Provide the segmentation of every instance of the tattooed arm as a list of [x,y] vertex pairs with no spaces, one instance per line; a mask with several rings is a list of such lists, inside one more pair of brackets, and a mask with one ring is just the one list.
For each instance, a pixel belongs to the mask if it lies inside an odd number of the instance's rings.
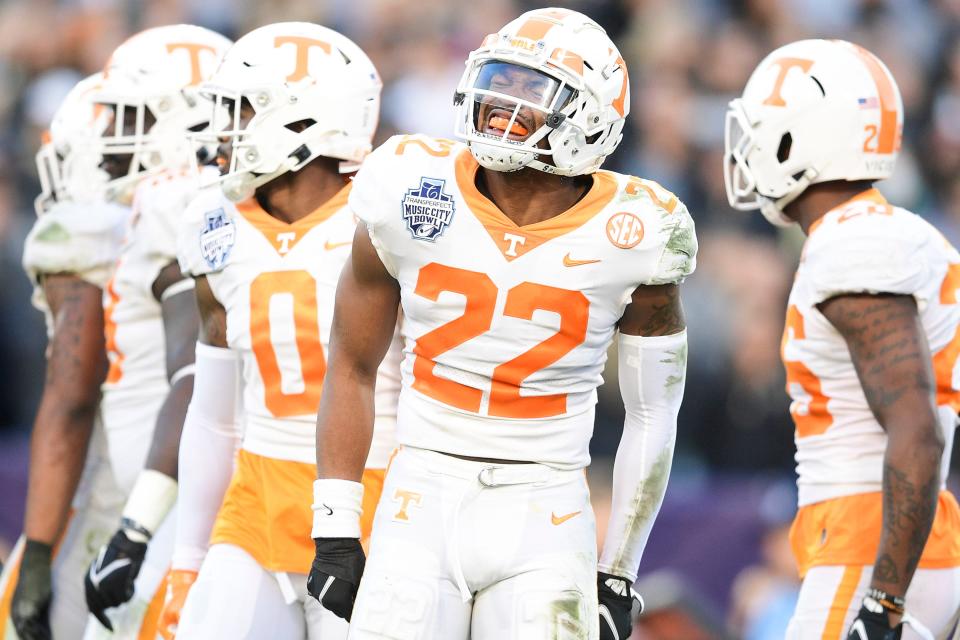
[[32,434],[27,505],[24,530],[27,538],[53,545],[65,526],[70,507],[82,470],[100,396],[100,386],[106,375],[107,364],[104,341],[102,290],[74,275],[58,274],[44,277],[42,286],[54,319],[54,329],[49,348],[45,383]]
[[41,283],[54,320],[53,335],[49,345],[45,383],[31,438],[27,504],[24,528],[26,541],[11,606],[11,620],[20,638],[50,637],[49,608],[52,596],[51,564],[52,550],[66,525],[71,503],[82,473],[100,394],[100,386],[106,374],[107,364],[104,341],[102,290],[74,275],[55,274],[42,277]]
[[841,295],[819,304],[820,311],[845,339],[870,409],[888,436],[883,475],[883,526],[871,586],[901,598],[908,588],[931,528],[937,504],[940,465],[944,442],[937,418],[931,357],[913,297],[902,295]]
[[619,329],[622,334],[641,336],[663,336],[680,333],[686,326],[677,283],[652,286],[640,286],[633,292],[631,303],[627,307],[619,323]]

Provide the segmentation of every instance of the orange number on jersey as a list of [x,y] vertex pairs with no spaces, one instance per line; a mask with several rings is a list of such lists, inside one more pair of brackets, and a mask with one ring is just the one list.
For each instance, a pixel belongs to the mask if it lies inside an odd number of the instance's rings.
[[106,284],[106,290],[109,301],[104,310],[105,349],[109,360],[109,368],[106,378],[106,383],[117,383],[122,377],[122,364],[124,360],[124,354],[119,350],[116,340],[117,324],[114,318],[116,307],[119,302],[119,296],[116,292],[113,277]]
[[679,201],[676,196],[655,182],[652,183],[669,197],[665,200],[660,198],[654,190],[649,185],[637,178],[631,178],[628,182],[625,188],[625,192],[629,195],[639,195],[641,190],[645,192],[655,204],[665,210],[669,213],[673,213]]
[[430,263],[422,268],[419,273],[415,293],[436,302],[441,292],[445,291],[462,294],[466,299],[464,313],[457,318],[429,332],[417,339],[414,351],[416,356],[413,367],[414,379],[413,388],[439,401],[464,410],[475,412],[479,410],[483,391],[434,375],[433,370],[437,356],[487,331],[491,327],[497,293],[496,287],[487,274]]
[[[529,320],[537,308],[558,313],[561,319],[559,332],[494,370],[489,406],[489,415],[514,418],[536,418],[558,415],[566,411],[566,394],[539,396],[520,396],[521,382],[535,372],[555,362],[584,341],[587,327],[589,302],[582,293],[525,282],[511,289],[505,301],[504,315]],[[435,302],[443,290],[466,296],[466,306],[462,315],[418,338],[415,352],[413,388],[439,401],[464,410],[479,412],[483,391],[437,376],[433,372],[437,356],[483,334],[491,328],[498,290],[487,274],[431,263],[420,269],[415,292]]]
[[[250,332],[253,352],[265,387],[265,405],[274,417],[281,418],[311,414],[317,412],[326,365],[319,331],[316,280],[306,271],[263,272],[252,281],[250,292]],[[280,360],[273,334],[285,329],[294,333],[303,386],[301,391],[284,392]],[[274,313],[275,320],[292,323],[287,327],[272,326],[270,309],[272,304],[280,304],[282,300],[277,296],[289,296],[293,315],[277,319],[277,308]]]
[[421,139],[410,135],[405,135],[402,140],[397,146],[395,151],[396,155],[403,155],[408,145],[413,144],[420,148],[428,154],[435,157],[445,157],[449,156],[452,148],[456,143],[451,140],[440,138],[434,139],[440,149],[434,149]]
[[[958,327],[951,341],[933,356],[933,366],[937,388],[937,406],[950,405],[956,413],[960,410],[960,393],[953,387],[954,373],[960,353],[960,327]],[[960,287],[960,263],[949,264],[940,290],[939,303],[945,305],[954,305],[958,303],[957,292]]]
[[805,365],[801,361],[786,360],[786,345],[789,340],[801,340],[805,338],[804,319],[795,305],[790,305],[787,312],[786,324],[782,340],[781,353],[785,367],[788,394],[795,385],[799,385],[808,396],[807,403],[792,401],[790,411],[794,420],[797,434],[800,438],[824,433],[833,424],[833,418],[827,409],[828,398],[823,394],[819,378]]
[[536,396],[520,396],[520,386],[522,381],[534,373],[556,362],[585,340],[589,315],[589,300],[580,292],[524,282],[509,291],[505,302],[504,315],[532,321],[533,314],[537,309],[555,312],[560,315],[560,326],[557,333],[515,358],[499,366],[494,370],[488,411],[491,416],[518,418],[538,418],[558,415],[566,412],[566,394],[559,394]]

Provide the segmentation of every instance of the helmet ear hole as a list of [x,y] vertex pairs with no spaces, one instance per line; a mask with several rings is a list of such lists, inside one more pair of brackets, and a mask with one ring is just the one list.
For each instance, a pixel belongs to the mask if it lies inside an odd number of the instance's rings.
[[792,136],[790,132],[786,132],[781,138],[776,155],[779,162],[783,164],[789,157],[792,146]]

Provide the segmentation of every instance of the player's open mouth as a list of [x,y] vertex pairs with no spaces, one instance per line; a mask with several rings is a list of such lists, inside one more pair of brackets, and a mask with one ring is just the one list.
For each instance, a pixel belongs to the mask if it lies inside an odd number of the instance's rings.
[[521,140],[530,134],[530,128],[523,118],[518,115],[511,126],[510,123],[512,113],[502,109],[494,109],[489,114],[484,132],[498,137],[502,136],[509,126],[508,139]]

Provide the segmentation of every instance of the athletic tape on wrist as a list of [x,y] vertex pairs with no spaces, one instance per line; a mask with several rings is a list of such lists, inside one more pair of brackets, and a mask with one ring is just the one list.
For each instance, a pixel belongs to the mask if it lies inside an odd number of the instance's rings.
[[313,501],[312,508],[314,512],[312,534],[312,538],[360,538],[361,534],[360,519],[364,489],[362,483],[339,479],[317,479],[313,485]]
[[151,535],[155,533],[171,509],[177,497],[177,481],[163,473],[150,469],[144,469],[138,476],[134,486],[122,512],[122,517],[130,519],[149,531]]

